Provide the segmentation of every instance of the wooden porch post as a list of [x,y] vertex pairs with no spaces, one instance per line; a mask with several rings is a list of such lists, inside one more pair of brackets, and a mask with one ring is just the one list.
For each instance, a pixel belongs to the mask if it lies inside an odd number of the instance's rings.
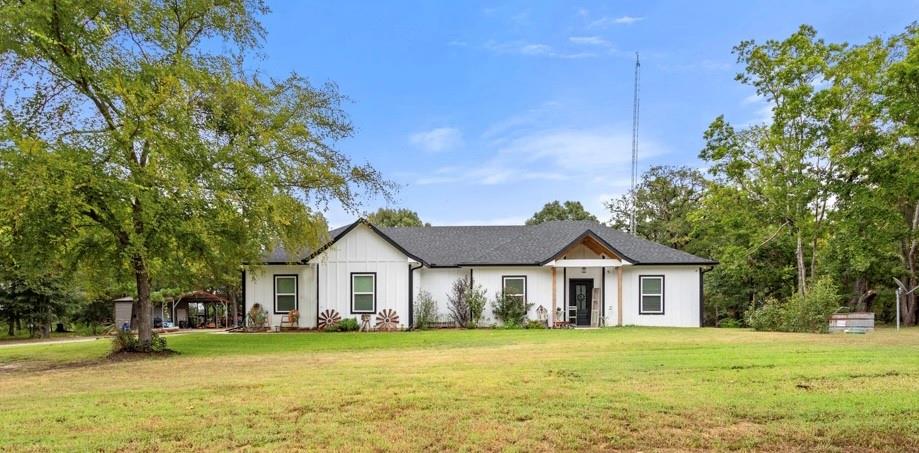
[[552,308],[551,315],[552,323],[549,327],[554,327],[556,322],[557,304],[556,300],[557,296],[557,283],[556,279],[557,273],[556,267],[553,266],[551,274],[552,274],[552,296],[551,294]]
[[622,313],[623,307],[623,300],[622,277],[622,269],[621,264],[617,269],[617,325],[622,327],[623,319]]

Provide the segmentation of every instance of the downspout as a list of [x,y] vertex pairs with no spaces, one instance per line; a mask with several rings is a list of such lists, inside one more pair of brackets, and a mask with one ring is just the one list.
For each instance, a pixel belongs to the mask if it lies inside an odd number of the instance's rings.
[[316,329],[318,329],[319,323],[319,317],[320,301],[319,303],[320,295],[319,287],[320,273],[320,265],[317,261],[315,269],[316,269],[315,275],[316,275],[315,281],[316,285]]
[[[242,284],[241,282],[242,301],[243,309],[242,314],[243,320],[243,324],[245,324],[247,311],[246,304],[246,283],[247,277],[245,268],[241,272],[241,276]],[[237,325],[240,323],[238,319],[234,321],[236,321]],[[173,311],[175,311],[175,304],[173,307]]]
[[409,264],[408,287],[409,291],[408,300],[408,330],[414,330],[414,284],[413,279],[414,271],[423,267],[423,264],[419,264],[416,268]]
[[700,322],[699,327],[704,327],[704,300],[705,302],[704,293],[704,274],[709,271],[713,269],[713,266],[706,267],[699,267],[699,305],[700,309],[699,322]]

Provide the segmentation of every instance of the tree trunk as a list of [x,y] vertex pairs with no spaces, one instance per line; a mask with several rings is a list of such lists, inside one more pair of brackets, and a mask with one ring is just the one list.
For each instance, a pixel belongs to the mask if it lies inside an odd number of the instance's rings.
[[137,326],[139,346],[139,351],[148,352],[151,350],[152,340],[152,330],[151,307],[150,295],[151,291],[150,279],[147,267],[142,257],[138,255],[134,255],[132,259],[137,289],[137,296],[136,304],[138,308],[137,318]]
[[[227,287],[227,294],[229,302],[230,313],[230,317],[232,324],[232,328],[238,325],[238,319],[237,294],[235,289]],[[228,324],[227,328],[231,327]]]
[[14,317],[10,316],[8,320],[8,336],[15,336],[15,321]]
[[807,272],[805,262],[804,250],[802,234],[799,229],[796,235],[797,239],[796,254],[798,281],[799,286],[798,291],[802,296],[806,295],[806,284]]
[[865,277],[859,276],[852,285],[853,289],[848,306],[851,310],[863,312],[871,310],[872,303],[878,294],[875,291],[869,288],[868,280]]
[[[919,307],[917,303],[917,290],[907,295],[901,295],[900,306],[901,322],[907,326],[917,324],[917,311],[919,311]],[[907,288],[907,290],[913,289],[917,284],[917,278],[907,277],[903,281]]]

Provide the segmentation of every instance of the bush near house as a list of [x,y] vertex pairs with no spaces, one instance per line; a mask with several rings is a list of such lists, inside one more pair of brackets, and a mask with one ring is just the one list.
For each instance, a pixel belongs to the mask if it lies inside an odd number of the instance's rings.
[[477,327],[482,317],[487,301],[485,289],[480,285],[473,285],[466,277],[455,280],[451,288],[451,292],[447,294],[449,314],[453,321],[459,326],[463,328],[473,328]]
[[430,292],[421,290],[416,297],[414,309],[414,328],[421,330],[428,329],[437,320],[437,305]]
[[503,323],[505,327],[524,327],[527,323],[527,313],[534,304],[530,303],[526,303],[518,297],[507,296],[503,292],[499,292],[496,297],[493,303],[493,312],[496,318]]
[[751,309],[746,315],[746,323],[755,330],[766,331],[807,332],[826,332],[828,328],[828,319],[840,306],[840,299],[831,279],[825,277],[816,280],[806,295],[796,293],[783,303],[775,299],[769,299],[762,307]]

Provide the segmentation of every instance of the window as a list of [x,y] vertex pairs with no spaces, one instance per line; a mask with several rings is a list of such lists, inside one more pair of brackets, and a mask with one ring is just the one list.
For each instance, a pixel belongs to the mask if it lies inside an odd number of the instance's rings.
[[376,273],[351,273],[351,313],[376,313]]
[[660,275],[652,276],[639,276],[640,282],[640,314],[664,314],[664,276]]
[[298,296],[297,292],[298,284],[298,279],[297,275],[274,275],[274,312],[279,314],[284,313],[288,313],[297,308],[297,302]]
[[505,296],[512,297],[522,302],[526,301],[526,276],[502,276],[502,290]]

